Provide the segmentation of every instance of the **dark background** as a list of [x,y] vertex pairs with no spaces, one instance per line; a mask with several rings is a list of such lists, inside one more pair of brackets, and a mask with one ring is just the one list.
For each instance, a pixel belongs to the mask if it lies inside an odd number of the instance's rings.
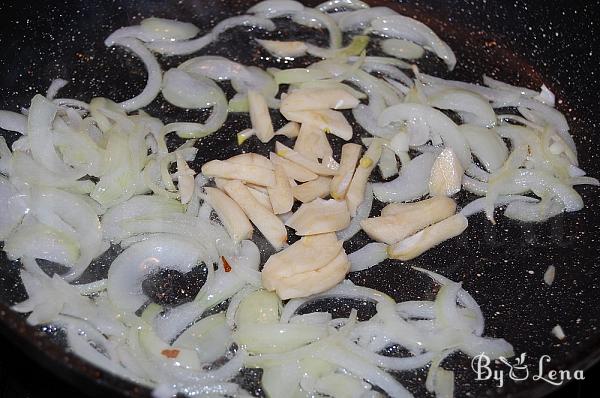
[[[503,65],[501,59],[491,72],[502,78],[513,76],[523,84],[542,80],[558,91],[559,97],[568,99],[568,106],[563,104],[561,110],[567,112],[580,150],[589,154],[591,145],[597,147],[598,95],[598,67],[600,3],[588,1],[482,1],[433,0],[421,2],[409,1],[419,8],[435,12],[437,7],[452,10],[448,24],[469,20],[465,28],[475,33],[467,38],[474,43],[479,43],[478,34],[486,38],[490,25],[504,45],[532,63],[535,71],[521,70],[522,74],[513,75],[514,65]],[[556,224],[577,232],[569,235],[562,250],[530,242],[518,242],[535,248],[504,266],[500,261],[504,252],[515,253],[522,249],[502,244],[504,238],[514,241],[529,235],[503,236],[491,243],[465,253],[460,259],[474,267],[447,269],[451,278],[468,281],[473,287],[480,288],[474,273],[485,271],[491,294],[489,302],[480,302],[487,316],[496,309],[493,304],[506,299],[505,295],[517,293],[516,302],[508,302],[506,322],[495,321],[493,331],[507,338],[512,335],[526,339],[539,322],[548,333],[556,318],[575,319],[568,311],[582,314],[581,330],[573,321],[566,329],[568,337],[564,347],[580,360],[594,355],[600,348],[590,343],[597,334],[598,318],[590,309],[598,303],[598,270],[593,267],[597,260],[598,219],[593,217],[598,206],[585,210]],[[17,105],[27,105],[14,100],[18,97],[29,97],[56,77],[73,78],[67,92],[98,92],[95,76],[75,75],[88,61],[85,50],[81,53],[73,52],[73,48],[104,50],[101,43],[93,43],[78,36],[77,31],[103,30],[110,26],[101,24],[118,4],[132,10],[150,5],[154,9],[167,2],[154,1],[96,1],[79,14],[78,6],[92,1],[70,0],[66,3],[14,1],[0,3],[0,47],[5,51],[0,57],[0,103],[15,111]],[[46,370],[62,366],[49,360],[41,367],[4,338],[0,338],[0,398],[68,396],[88,397]],[[506,275],[489,267],[503,267],[510,277],[525,270],[528,265],[536,269],[536,278],[547,266],[545,261],[555,261],[561,272],[553,289],[558,292],[552,299],[553,311],[535,318],[531,325],[523,323],[552,306],[545,293],[524,278],[517,280],[510,286],[503,285]],[[52,40],[47,31],[68,35],[72,42],[56,53],[56,61],[51,64],[41,64],[38,49],[29,45],[32,40]],[[584,390],[600,386],[600,368],[596,367],[586,373],[586,381],[572,383],[549,397],[581,397]],[[74,30],[70,27],[74,10],[86,24]],[[586,169],[597,162],[599,158],[585,158],[581,155]],[[454,49],[460,48],[460,37],[453,36],[450,41]],[[119,93],[120,87],[111,87],[101,94]],[[131,76],[129,66],[120,65],[128,80]],[[448,264],[432,263],[433,270],[444,269]],[[587,189],[586,205],[590,196],[597,196],[597,191]],[[375,275],[374,283],[386,279],[387,275]],[[478,17],[483,7],[488,14],[484,20]],[[459,67],[465,68],[466,60],[459,57]],[[581,239],[588,247],[581,248],[575,243]],[[137,84],[144,79],[143,73],[136,77]],[[573,294],[584,294],[585,303]],[[497,254],[484,257],[482,253],[491,251]],[[537,26],[533,35],[529,27],[533,25]],[[70,9],[69,17],[60,10]],[[422,261],[426,262],[431,259],[424,255]],[[496,41],[487,41],[491,45],[496,46]],[[12,21],[21,21],[18,27]],[[480,10],[472,13],[471,7]]]

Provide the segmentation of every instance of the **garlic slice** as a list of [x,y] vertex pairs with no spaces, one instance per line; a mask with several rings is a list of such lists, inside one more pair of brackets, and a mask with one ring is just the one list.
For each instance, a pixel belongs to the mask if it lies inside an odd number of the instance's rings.
[[249,128],[243,130],[236,135],[237,139],[237,143],[238,145],[242,145],[246,140],[254,135],[255,135],[255,131],[253,129]]
[[334,232],[346,228],[350,223],[350,215],[345,201],[337,201],[333,199],[325,200],[318,198],[311,202],[305,203],[287,220],[286,225],[292,228],[296,231],[296,235],[312,235],[330,232]]
[[206,198],[211,207],[214,209],[230,236],[235,242],[239,242],[242,240],[251,239],[254,230],[249,220],[243,211],[236,202],[219,189],[205,186]]
[[281,214],[289,212],[293,208],[294,198],[292,192],[292,188],[290,185],[289,179],[283,168],[280,164],[275,164],[275,172],[276,182],[275,186],[267,188],[269,197],[274,214]]
[[430,226],[415,234],[393,245],[388,248],[388,254],[390,258],[398,259],[404,261],[412,259],[420,255],[426,251],[447,240],[461,234],[468,227],[468,219],[459,213],[440,222]]
[[282,112],[296,111],[313,110],[340,109],[351,109],[357,106],[360,102],[356,98],[345,90],[338,88],[310,89],[298,89],[288,93],[281,103],[281,108]]
[[300,57],[305,55],[308,48],[304,42],[298,41],[280,41],[259,39],[255,39],[260,45],[272,55],[276,57],[283,58],[293,58]]
[[269,154],[269,158],[274,165],[277,164],[281,165],[290,179],[300,182],[305,182],[314,180],[318,178],[318,175],[309,170],[302,166],[272,152]]
[[274,167],[270,160],[264,156],[254,153],[241,153],[243,154],[236,155],[226,160],[226,161],[242,165],[247,165],[261,167],[269,169],[274,171]]
[[284,145],[279,142],[276,142],[276,153],[280,156],[293,162],[315,173],[320,175],[331,176],[337,174],[337,169],[333,169],[326,166],[317,162],[307,158],[301,154],[288,147]]
[[429,192],[431,196],[437,196],[442,195],[447,196],[451,196],[459,192],[461,188],[464,171],[459,159],[451,148],[446,148],[437,157],[432,167],[429,183]]
[[252,128],[261,142],[265,143],[271,140],[274,135],[274,131],[267,103],[263,95],[253,90],[249,90],[247,95],[248,95],[249,110]]
[[317,179],[292,187],[293,196],[298,200],[304,203],[310,202],[318,198],[324,198],[329,195],[331,180],[333,180],[329,177],[319,176]]
[[340,200],[345,198],[347,191],[349,187],[357,165],[362,150],[362,146],[354,143],[347,143],[342,146],[340,165],[337,175],[332,179],[330,188],[331,196],[332,198]]
[[300,128],[300,125],[296,122],[289,122],[283,126],[276,131],[275,130],[275,135],[281,135],[285,136],[289,138],[294,138],[298,136]]
[[329,159],[333,157],[333,151],[324,131],[315,125],[310,123],[303,123],[300,128],[299,134],[295,142],[293,149],[309,159]]
[[371,143],[365,154],[361,158],[352,178],[346,194],[346,199],[351,216],[356,216],[356,211],[358,207],[364,199],[366,186],[369,177],[372,171],[379,160],[382,152],[383,143],[381,139],[376,138]]
[[347,256],[343,249],[328,265],[316,270],[301,273],[285,278],[278,279],[273,288],[282,300],[294,298],[305,297],[328,290],[342,281],[350,268],[350,264]]
[[180,196],[180,200],[183,205],[189,203],[193,195],[194,190],[195,186],[194,175],[196,174],[194,170],[190,168],[180,152],[176,152],[176,157],[177,171],[175,175],[178,181],[178,188]]
[[246,184],[246,186],[254,198],[266,209],[271,212],[273,212],[273,208],[268,193],[262,191],[262,190],[255,188],[259,186],[253,186]]
[[323,109],[321,110],[291,111],[281,110],[281,113],[289,120],[303,124],[308,123],[315,125],[320,129],[326,132],[337,136],[345,140],[350,140],[353,134],[352,127],[341,112],[329,109]]
[[263,285],[266,289],[273,290],[277,279],[292,276],[299,273],[316,270],[323,267],[333,260],[339,253],[342,249],[342,242],[338,241],[334,233],[329,233],[305,237],[302,238],[282,251],[272,255],[266,262],[262,271],[262,275]]
[[235,180],[227,182],[224,186],[226,193],[237,203],[252,222],[265,237],[274,248],[278,250],[282,248],[287,241],[287,231],[284,225],[279,218],[260,204],[253,196],[247,187],[239,181]]
[[392,244],[398,242],[428,226],[452,216],[456,210],[456,203],[451,199],[446,197],[440,196],[414,203],[401,205],[394,208],[394,212],[390,216],[390,210],[387,211],[385,216],[370,218],[366,219],[361,222],[361,227],[367,234],[371,238],[377,241]]
[[241,180],[263,186],[271,186],[275,185],[275,175],[273,170],[267,168],[246,164],[242,167],[234,162],[217,160],[213,160],[204,164],[201,169],[204,176],[209,177],[218,177],[233,180]]

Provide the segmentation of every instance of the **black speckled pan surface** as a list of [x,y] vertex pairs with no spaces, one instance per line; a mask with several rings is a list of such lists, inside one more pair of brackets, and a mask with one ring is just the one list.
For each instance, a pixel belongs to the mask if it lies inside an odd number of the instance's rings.
[[[481,305],[487,321],[485,335],[507,338],[517,353],[527,352],[527,363],[534,372],[543,354],[551,358],[545,369],[585,369],[600,357],[600,272],[598,268],[600,229],[598,190],[590,187],[578,188],[587,206],[578,213],[559,216],[541,225],[516,223],[499,217],[500,222],[493,227],[481,216],[472,218],[466,233],[408,263],[388,262],[366,271],[348,276],[356,283],[382,290],[398,300],[431,299],[435,293],[434,286],[423,276],[409,269],[409,264],[429,268],[463,284]],[[592,176],[600,176],[597,148],[600,144],[599,127],[598,83],[600,6],[597,2],[547,1],[461,0],[402,1],[371,1],[371,5],[389,5],[430,25],[457,52],[457,69],[448,76],[469,81],[478,81],[483,73],[516,84],[537,88],[544,83],[557,94],[558,108],[567,114],[578,149],[581,166]],[[2,22],[0,29],[0,109],[16,110],[26,105],[35,93],[44,92],[52,79],[60,77],[71,81],[60,95],[86,100],[99,95],[121,101],[143,88],[145,73],[139,61],[119,50],[105,49],[103,39],[116,28],[137,23],[143,17],[158,16],[194,22],[204,31],[226,16],[240,13],[255,1],[200,0],[98,1],[69,0],[60,2],[3,2],[0,6]],[[7,308],[26,297],[18,277],[18,264],[8,262],[2,254],[0,261],[0,331],[23,347],[28,354],[93,396],[149,396],[149,391],[97,369],[68,353],[43,331],[26,325],[23,317]],[[548,394],[554,387],[542,381],[507,382],[501,389],[492,381],[477,381],[466,356],[454,355],[445,364],[456,372],[456,396],[489,397],[539,397]],[[266,66],[270,62],[242,28],[225,34],[219,42],[201,52],[224,55],[244,63]],[[234,133],[250,125],[247,116],[231,117],[221,131],[196,145],[200,148],[196,166],[212,158],[228,156],[236,150]],[[157,100],[146,110],[166,121],[199,118],[199,113],[177,111]],[[399,374],[399,378],[415,396],[425,396],[424,371]],[[557,277],[552,287],[545,286],[542,277],[549,264],[557,267]],[[568,337],[560,342],[549,331],[559,323]],[[364,244],[366,237],[360,234],[345,248],[350,252]],[[324,302],[316,305],[323,311],[334,307],[339,311],[348,310],[338,303]],[[99,275],[107,269],[101,262],[89,278]],[[296,36],[313,37],[312,33],[291,28]],[[164,59],[163,65],[177,65],[182,59]],[[244,149],[255,152],[254,143],[249,141]],[[284,24],[281,31],[289,36],[290,28]],[[435,62],[422,66],[437,70]],[[241,376],[249,384],[253,375]],[[1,132],[11,142],[15,136]],[[258,37],[268,36],[261,32],[251,32]]]

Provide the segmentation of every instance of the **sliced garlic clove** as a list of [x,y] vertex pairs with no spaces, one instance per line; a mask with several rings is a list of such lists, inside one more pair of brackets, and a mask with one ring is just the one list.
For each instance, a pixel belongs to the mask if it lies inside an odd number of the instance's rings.
[[262,191],[262,190],[254,188],[257,186],[252,186],[246,185],[246,186],[254,198],[258,202],[266,209],[271,212],[273,212],[273,208],[268,193]]
[[301,124],[308,123],[315,125],[320,129],[337,136],[345,140],[350,140],[353,134],[352,127],[341,112],[329,109],[324,110],[292,111],[281,111],[284,116],[289,120],[301,123]]
[[311,181],[292,187],[293,196],[298,200],[304,203],[310,202],[318,198],[326,198],[329,194],[331,181],[330,177],[319,176],[316,180]]
[[275,132],[275,135],[281,135],[285,136],[289,138],[295,138],[299,135],[300,125],[296,122],[289,122],[283,126]]
[[333,260],[339,253],[342,249],[342,242],[338,241],[334,233],[330,233],[304,237],[282,251],[271,256],[266,262],[262,271],[263,286],[267,289],[274,290],[278,279],[292,276],[299,273],[316,270],[323,267]]
[[301,154],[288,147],[284,145],[279,142],[276,142],[276,153],[280,156],[305,168],[314,173],[320,175],[331,176],[337,174],[337,169],[333,169],[329,168],[324,165],[312,160],[307,158]]
[[281,165],[290,179],[300,182],[305,182],[314,180],[318,178],[318,175],[303,167],[298,164],[291,161],[271,152],[269,156],[272,163]]
[[242,131],[237,134],[237,143],[238,145],[242,145],[247,139],[254,135],[255,135],[255,131],[253,129],[249,128]]
[[313,201],[302,205],[286,223],[286,225],[292,228],[296,231],[296,235],[312,235],[342,230],[350,224],[350,215],[345,201],[337,201],[333,199],[325,200],[318,198]]
[[226,193],[237,203],[252,222],[265,237],[274,248],[278,250],[282,248],[287,241],[287,231],[284,225],[278,217],[268,210],[256,200],[248,188],[244,184],[239,181],[234,180],[226,183],[224,186]]
[[327,159],[332,158],[333,154],[332,148],[324,132],[316,125],[308,123],[305,123],[301,125],[299,134],[295,142],[293,149],[309,159]]
[[412,259],[420,255],[426,251],[447,240],[461,234],[468,227],[468,219],[459,213],[440,222],[430,226],[415,234],[389,247],[388,252],[390,258],[398,259],[404,261]]
[[244,165],[244,167],[240,167],[240,165],[233,162],[217,160],[213,160],[204,164],[201,169],[204,176],[209,177],[218,177],[233,180],[240,180],[263,186],[271,186],[275,185],[275,175],[273,170],[267,168],[251,165]]
[[275,291],[281,299],[289,299],[293,298],[304,297],[323,292],[333,287],[342,281],[350,268],[350,264],[347,255],[342,249],[333,261],[318,270],[304,272],[287,278],[280,279],[275,286]]
[[394,207],[394,212],[390,215],[391,211],[388,209],[385,216],[370,218],[366,219],[361,222],[361,226],[368,236],[377,241],[389,244],[393,244],[415,233],[428,226],[452,216],[456,210],[456,204],[452,199],[441,196],[414,203]]
[[283,58],[293,58],[300,57],[306,55],[307,46],[304,42],[298,41],[277,41],[271,40],[255,39],[260,45],[272,55],[276,57]]
[[445,148],[438,156],[434,162],[431,172],[429,183],[430,196],[451,196],[459,192],[461,187],[464,170],[454,151],[450,148]]
[[[448,198],[442,197],[435,197],[415,202],[405,203],[390,203],[383,208],[380,215],[384,217],[397,215],[404,214],[414,208],[416,209],[418,208],[425,209],[424,205],[437,201],[441,199],[447,201]],[[454,200],[450,199],[450,202],[455,203]]]
[[338,88],[314,89],[316,88],[306,88],[292,91],[282,100],[281,105],[282,112],[296,111],[313,110],[342,109],[350,109],[355,107],[360,103],[356,98],[345,90]]
[[247,165],[261,167],[269,169],[274,171],[274,167],[270,160],[264,156],[254,153],[245,153],[236,155],[226,160],[230,162],[242,165]]
[[176,175],[178,182],[178,188],[180,196],[180,200],[182,204],[186,204],[190,202],[195,188],[195,181],[194,179],[195,171],[190,168],[185,160],[182,156],[180,152],[176,152],[176,158],[177,170]]
[[344,199],[351,182],[353,176],[362,150],[362,146],[354,143],[347,143],[342,146],[340,165],[338,173],[331,181],[330,191],[331,193],[331,197],[338,200]]
[[274,131],[267,103],[263,95],[253,90],[249,90],[247,95],[248,95],[249,110],[252,127],[260,141],[265,143],[271,140],[274,135]]
[[294,198],[292,191],[292,187],[290,186],[289,179],[282,165],[276,164],[275,169],[276,185],[267,189],[274,214],[281,214],[289,212],[293,208]]
[[359,161],[358,167],[356,169],[346,193],[346,199],[350,213],[352,216],[356,215],[356,211],[358,207],[364,199],[366,186],[369,177],[372,171],[379,160],[382,152],[383,144],[381,139],[374,139],[366,152]]
[[205,187],[208,202],[215,211],[232,239],[236,242],[252,238],[253,232],[253,228],[249,220],[239,205],[232,199],[219,189],[210,187]]

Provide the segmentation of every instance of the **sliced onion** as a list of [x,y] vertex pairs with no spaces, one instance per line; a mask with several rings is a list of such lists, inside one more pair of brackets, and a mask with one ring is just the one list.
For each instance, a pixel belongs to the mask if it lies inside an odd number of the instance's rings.
[[430,49],[447,64],[449,69],[452,70],[456,63],[456,57],[448,45],[443,41],[427,26],[420,22],[408,17],[400,15],[393,15],[378,17],[371,21],[371,28],[374,33],[390,37],[410,40]]
[[376,265],[388,258],[387,248],[388,244],[376,242],[372,242],[367,244],[360,249],[348,255],[351,266],[350,272],[355,272],[364,270]]
[[371,7],[367,4],[359,0],[330,0],[325,2],[315,7],[315,8],[322,12],[327,12],[341,8],[354,10],[359,9],[365,9]]
[[387,7],[373,7],[354,11],[353,11],[343,15],[338,22],[340,29],[344,32],[367,28],[372,20],[376,18],[385,16],[396,15],[396,12]]
[[[526,196],[518,195],[501,195],[497,197],[494,206],[496,207],[503,206],[511,203],[517,201],[529,203],[536,203],[540,201],[538,199]],[[486,202],[485,198],[480,198],[471,202],[464,207],[460,212],[462,214],[466,217],[485,211]]]
[[337,232],[336,234],[338,239],[344,241],[351,239],[354,235],[360,231],[360,222],[369,217],[372,208],[373,200],[373,191],[372,184],[368,183],[365,189],[365,195],[363,200],[356,210],[356,215],[352,218],[349,226],[344,229]]
[[124,37],[114,41],[114,45],[118,45],[126,48],[131,51],[142,60],[146,68],[148,76],[146,85],[143,91],[137,96],[128,100],[121,102],[120,105],[123,109],[129,112],[143,107],[151,103],[160,92],[162,78],[161,69],[153,54],[145,47],[143,43],[136,39]]
[[384,126],[394,122],[419,119],[428,125],[432,134],[441,137],[445,145],[453,150],[460,160],[464,169],[467,169],[472,162],[469,148],[466,140],[459,132],[455,123],[440,111],[425,105],[405,103],[392,106],[383,111],[379,117],[378,124]]
[[493,127],[496,123],[496,116],[491,106],[487,100],[478,94],[469,91],[457,89],[446,89],[428,98],[429,104],[434,107],[441,109],[447,109],[459,112],[464,122],[476,124],[483,127]]
[[373,184],[373,189],[375,197],[382,202],[401,202],[414,200],[426,195],[429,191],[429,180],[431,169],[436,158],[436,155],[432,153],[424,153],[411,160],[408,164],[403,166],[398,177],[390,182]]
[[197,246],[179,237],[163,235],[159,238],[150,239],[133,245],[120,254],[113,262],[109,270],[108,279],[108,296],[115,307],[128,312],[135,312],[148,300],[142,290],[142,282],[149,275],[162,269],[173,269],[185,273],[190,271],[202,261],[201,252]]
[[420,46],[411,41],[400,39],[386,39],[381,41],[380,45],[384,53],[397,58],[404,59],[416,59],[421,58],[424,54],[424,49]]
[[293,13],[294,12],[303,10],[304,6],[299,2],[292,0],[265,0],[260,2],[249,8],[247,12],[252,13],[259,14],[263,15],[268,18],[274,18]]
[[56,95],[57,95],[58,91],[68,84],[68,81],[67,81],[63,79],[54,79],[51,83],[46,93],[46,98],[48,98],[48,100],[53,100]]

